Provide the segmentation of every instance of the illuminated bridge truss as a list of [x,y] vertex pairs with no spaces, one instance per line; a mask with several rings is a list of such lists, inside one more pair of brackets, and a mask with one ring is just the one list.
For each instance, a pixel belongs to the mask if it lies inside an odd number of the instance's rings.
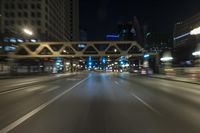
[[141,56],[143,52],[143,48],[136,42],[40,42],[36,43],[26,43],[18,44],[16,51],[10,54],[10,58],[42,58],[49,57],[47,58],[62,57],[70,58],[85,57],[91,56],[96,57],[107,56],[114,57],[127,56],[131,57],[137,56],[135,57]]

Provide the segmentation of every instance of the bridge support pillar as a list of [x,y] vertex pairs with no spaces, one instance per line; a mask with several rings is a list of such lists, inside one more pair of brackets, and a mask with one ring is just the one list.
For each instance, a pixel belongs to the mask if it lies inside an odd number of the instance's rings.
[[71,58],[70,63],[70,70],[73,74],[74,70],[73,65],[73,60]]

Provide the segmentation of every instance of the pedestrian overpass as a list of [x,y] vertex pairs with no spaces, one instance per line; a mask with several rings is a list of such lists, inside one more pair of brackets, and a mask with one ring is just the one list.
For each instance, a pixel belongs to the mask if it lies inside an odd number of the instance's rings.
[[[104,56],[117,57],[123,56],[130,57],[138,57],[143,55],[144,51],[144,49],[135,41],[113,41],[99,42],[95,41],[97,42],[47,42],[27,43],[21,43],[16,46],[17,48],[14,52],[10,53],[8,57],[16,59],[31,58],[46,58],[44,57],[52,58],[56,57],[71,58],[82,58],[90,56],[95,57],[100,57]],[[150,54],[154,55],[153,53]]]
[[[60,68],[66,68],[66,71],[76,71],[76,69],[83,68],[84,65],[90,65],[90,58],[94,62],[99,66],[103,67],[107,66],[111,66],[114,68],[118,68],[119,64],[115,64],[121,62],[122,58],[125,62],[129,62],[129,64],[136,64],[133,62],[138,61],[140,65],[145,58],[144,55],[147,54],[145,50],[135,41],[104,41],[100,42],[96,41],[89,41],[87,42],[47,42],[25,43],[20,43],[14,46],[17,48],[12,52],[8,54],[0,54],[0,56],[8,57],[9,66],[18,70],[18,68],[24,68],[20,66],[26,67],[29,73],[30,72],[38,70],[45,71],[44,69],[48,68],[47,72],[48,71],[52,71],[52,65]],[[148,52],[148,57],[156,59],[158,62],[158,53],[149,53]],[[103,59],[108,60],[103,63]]]

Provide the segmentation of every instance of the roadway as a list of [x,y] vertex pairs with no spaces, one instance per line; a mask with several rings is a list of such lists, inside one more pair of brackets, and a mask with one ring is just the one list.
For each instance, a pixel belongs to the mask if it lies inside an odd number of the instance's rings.
[[0,93],[0,133],[74,133],[200,133],[200,89],[199,85],[185,83],[145,77],[135,76],[130,74],[96,73],[85,74],[85,73],[63,78],[53,81],[40,83],[24,87],[17,90]]

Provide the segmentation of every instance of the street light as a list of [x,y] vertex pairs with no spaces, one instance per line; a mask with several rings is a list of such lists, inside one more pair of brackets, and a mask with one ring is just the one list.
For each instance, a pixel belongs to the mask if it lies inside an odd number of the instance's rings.
[[165,62],[170,61],[174,60],[173,59],[173,57],[165,57],[161,58],[161,61]]
[[193,52],[192,55],[195,56],[200,56],[200,51],[195,51],[197,52]]
[[200,27],[193,29],[190,33],[190,35],[196,35],[200,34]]
[[33,32],[28,29],[23,29],[24,33],[26,33],[28,35],[32,36],[33,34]]

